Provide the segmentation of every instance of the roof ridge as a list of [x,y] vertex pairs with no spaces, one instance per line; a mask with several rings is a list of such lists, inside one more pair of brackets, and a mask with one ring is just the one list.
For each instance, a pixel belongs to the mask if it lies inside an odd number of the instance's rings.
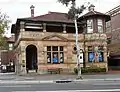
[[90,11],[93,12],[95,14],[97,13],[94,11]]
[[68,19],[67,14],[68,13],[56,12],[50,12],[50,11],[48,13],[41,15],[32,17],[24,18],[21,19],[31,20],[35,20],[36,22],[36,20],[43,21],[53,21],[64,22],[68,23],[69,22],[73,23],[74,22],[70,19]]
[[40,15],[39,15],[32,18],[41,17],[48,15],[51,15],[48,13]]
[[52,14],[52,13],[61,14],[66,14],[68,13],[58,12],[54,12],[48,11],[48,13],[36,16],[32,17],[26,17],[28,18],[32,18],[41,17]]
[[68,13],[60,12],[54,12],[50,11],[47,13],[57,13],[62,14],[66,14]]

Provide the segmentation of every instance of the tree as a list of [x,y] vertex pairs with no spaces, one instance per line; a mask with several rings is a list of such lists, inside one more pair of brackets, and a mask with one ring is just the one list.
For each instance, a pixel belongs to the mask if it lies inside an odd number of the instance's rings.
[[76,47],[77,55],[77,59],[78,73],[78,79],[82,79],[81,73],[80,60],[80,49],[78,43],[78,30],[77,23],[77,19],[79,16],[86,8],[84,5],[79,6],[81,7],[76,8],[76,0],[58,0],[58,2],[62,3],[64,5],[69,6],[67,5],[71,4],[71,6],[68,12],[68,18],[73,19],[75,24],[76,36]]
[[9,17],[10,16],[7,16],[4,12],[3,14],[0,10],[0,50],[5,49],[7,49],[8,48],[7,41],[6,37],[4,37],[5,30],[8,30],[9,28],[9,26],[8,26],[10,22]]

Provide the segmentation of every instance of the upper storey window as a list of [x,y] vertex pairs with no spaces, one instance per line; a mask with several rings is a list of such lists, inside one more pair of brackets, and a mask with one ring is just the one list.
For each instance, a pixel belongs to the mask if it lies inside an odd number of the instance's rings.
[[111,21],[107,21],[106,24],[106,32],[111,32]]
[[103,33],[103,24],[102,19],[98,19],[97,23],[98,25],[98,33]]
[[93,21],[94,20],[91,19],[87,20],[87,33],[93,33]]

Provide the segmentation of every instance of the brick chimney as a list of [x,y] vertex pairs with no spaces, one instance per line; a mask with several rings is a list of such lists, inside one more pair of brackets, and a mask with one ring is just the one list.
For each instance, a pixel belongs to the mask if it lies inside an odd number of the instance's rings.
[[94,11],[94,7],[95,7],[92,3],[88,8],[89,11]]
[[31,17],[34,17],[34,8],[36,8],[32,5],[30,6],[31,12]]

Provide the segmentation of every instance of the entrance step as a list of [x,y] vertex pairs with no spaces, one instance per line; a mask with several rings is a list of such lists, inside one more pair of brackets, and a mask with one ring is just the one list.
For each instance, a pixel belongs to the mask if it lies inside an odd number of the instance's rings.
[[36,70],[29,70],[29,73],[36,73]]
[[39,73],[36,73],[36,70],[29,70],[28,75],[27,73],[28,76],[37,75]]

